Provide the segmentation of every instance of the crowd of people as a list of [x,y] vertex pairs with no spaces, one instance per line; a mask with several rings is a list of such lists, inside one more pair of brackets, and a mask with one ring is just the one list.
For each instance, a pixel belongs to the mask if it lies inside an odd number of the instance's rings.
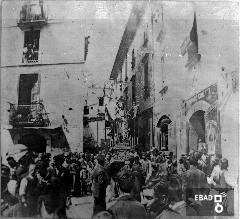
[[77,197],[89,195],[91,194],[91,174],[95,165],[93,155],[86,153],[77,153],[59,154],[53,157],[48,153],[37,154],[29,152],[17,161],[16,162],[12,156],[7,158],[8,165],[2,164],[1,186],[2,190],[2,212],[4,216],[29,217],[40,215],[44,218],[44,214],[49,215],[53,214],[60,218],[66,218],[66,209],[71,203],[71,196]]
[[228,161],[219,154],[210,156],[205,149],[198,151],[192,151],[188,154],[184,155],[178,160],[172,152],[168,153],[156,149],[148,152],[125,151],[119,160],[118,152],[108,151],[95,154],[87,153],[71,153],[59,154],[52,157],[50,153],[37,154],[30,151],[17,161],[12,157],[7,158],[8,165],[2,164],[1,187],[2,200],[1,207],[2,216],[29,217],[66,218],[66,211],[71,204],[71,197],[82,197],[92,195],[94,200],[93,207],[93,218],[154,218],[158,219],[191,216],[205,216],[214,215],[214,202],[207,200],[196,200],[195,195],[219,194],[223,192],[228,193],[223,203],[224,208],[223,215],[233,215],[233,192],[231,184],[227,179],[228,167]]

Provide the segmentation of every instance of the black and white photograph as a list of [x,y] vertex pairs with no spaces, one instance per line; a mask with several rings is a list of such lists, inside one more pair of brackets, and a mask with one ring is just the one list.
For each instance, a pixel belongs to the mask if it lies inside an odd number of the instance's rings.
[[239,203],[239,0],[143,0],[139,1],[129,0],[88,1],[84,0],[0,0],[0,52],[1,154],[1,218],[96,219],[176,219],[180,218],[207,219],[240,218]]

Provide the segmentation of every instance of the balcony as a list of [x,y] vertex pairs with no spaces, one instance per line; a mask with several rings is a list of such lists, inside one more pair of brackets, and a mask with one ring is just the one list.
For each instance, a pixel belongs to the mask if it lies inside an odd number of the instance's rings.
[[31,64],[38,63],[39,61],[39,51],[36,49],[34,49],[24,48],[22,59],[22,63],[27,64]]
[[13,127],[45,127],[49,126],[50,122],[46,112],[43,104],[41,103],[33,103],[30,105],[23,105],[11,104],[10,102],[10,108],[9,113],[10,111],[9,122]]
[[18,27],[22,30],[24,31],[28,29],[35,28],[40,28],[47,24],[47,19],[46,12],[44,12],[43,8],[43,4],[27,4],[23,5],[21,10],[20,13],[20,18],[17,22]]

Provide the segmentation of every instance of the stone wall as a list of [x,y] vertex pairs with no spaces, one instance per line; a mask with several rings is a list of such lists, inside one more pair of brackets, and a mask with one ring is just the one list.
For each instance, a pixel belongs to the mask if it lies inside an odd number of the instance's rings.
[[1,91],[2,95],[1,108],[1,114],[2,124],[9,125],[9,102],[17,105],[18,99],[18,92],[19,74],[38,73],[41,79],[40,94],[40,99],[42,99],[52,127],[58,127],[63,125],[63,114],[67,122],[64,131],[71,149],[76,150],[82,150],[83,126],[83,111],[84,101],[83,92],[84,88],[83,79],[81,72],[82,65],[76,65],[71,65],[37,66],[14,68],[16,67],[2,69],[2,82]]

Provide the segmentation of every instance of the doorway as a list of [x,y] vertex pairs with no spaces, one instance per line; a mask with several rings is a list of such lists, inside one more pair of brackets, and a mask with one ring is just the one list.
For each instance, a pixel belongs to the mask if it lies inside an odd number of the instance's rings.
[[21,137],[18,143],[21,144],[25,145],[32,151],[33,151],[37,153],[42,153],[46,152],[46,142],[45,138],[40,135],[36,133],[30,133],[32,134],[28,134]]
[[168,116],[164,115],[159,119],[159,120],[157,124],[157,126],[160,130],[158,142],[159,142],[159,149],[163,151],[167,151],[168,150],[169,140],[169,135],[168,131],[169,127],[169,124],[172,122]]
[[205,116],[205,111],[201,110],[197,110],[199,111],[194,112],[192,116],[190,117],[189,121],[188,140],[189,149],[196,150],[198,150],[198,142],[206,143],[205,142],[205,119],[204,114]]
[[38,81],[38,74],[22,74],[20,75],[19,84],[19,90],[18,101],[18,105],[31,105],[32,100],[33,96],[33,92],[34,88],[36,85]]

